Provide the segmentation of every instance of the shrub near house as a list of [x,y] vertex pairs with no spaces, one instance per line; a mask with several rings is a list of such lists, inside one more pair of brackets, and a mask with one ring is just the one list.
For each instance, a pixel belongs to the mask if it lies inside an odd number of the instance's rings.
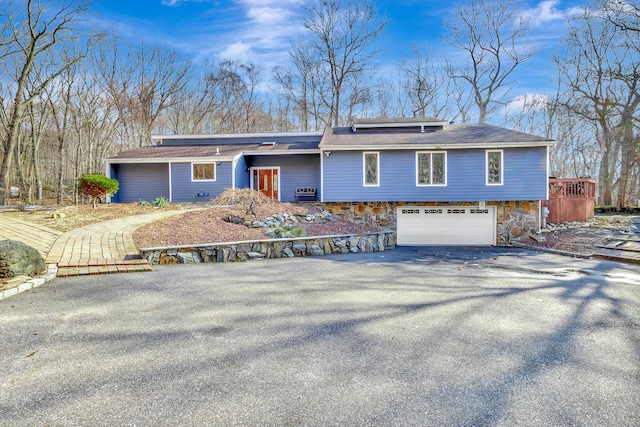
[[97,201],[99,197],[104,197],[115,194],[119,188],[119,184],[117,180],[106,177],[104,174],[85,174],[80,177],[79,182],[79,190],[81,193],[92,197],[92,204],[95,209],[97,206]]

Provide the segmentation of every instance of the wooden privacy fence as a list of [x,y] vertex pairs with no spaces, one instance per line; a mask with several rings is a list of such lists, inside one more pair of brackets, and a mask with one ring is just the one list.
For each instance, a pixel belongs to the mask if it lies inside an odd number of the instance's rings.
[[589,178],[565,179],[549,178],[549,200],[541,202],[543,207],[548,207],[549,211],[549,215],[547,219],[547,223],[560,223],[574,221],[585,221],[594,216],[596,181]]

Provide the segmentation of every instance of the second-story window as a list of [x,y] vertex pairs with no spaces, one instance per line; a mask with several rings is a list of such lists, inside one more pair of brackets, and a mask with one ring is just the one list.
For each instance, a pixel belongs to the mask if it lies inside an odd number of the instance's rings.
[[363,155],[363,186],[379,186],[379,152],[364,152]]

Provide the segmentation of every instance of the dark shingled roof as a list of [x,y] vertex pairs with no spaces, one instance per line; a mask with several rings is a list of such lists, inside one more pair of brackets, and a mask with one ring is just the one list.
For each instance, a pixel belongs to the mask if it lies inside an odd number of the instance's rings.
[[[408,128],[364,129],[353,132],[352,127],[326,128],[320,142],[303,138],[297,142],[284,141],[266,145],[258,142],[245,141],[240,134],[235,144],[233,139],[203,145],[196,137],[190,145],[188,139],[176,145],[160,145],[144,147],[121,152],[108,160],[141,159],[158,160],[176,158],[195,158],[232,157],[242,153],[259,155],[273,153],[285,153],[292,150],[310,150],[338,148],[377,148],[405,146],[418,148],[423,147],[453,146],[460,144],[506,146],[515,144],[546,145],[553,143],[553,140],[486,124],[445,125],[444,129],[437,130],[425,128],[425,132]],[[368,122],[384,123],[394,123],[389,119],[368,120]],[[437,119],[421,118],[422,122]]]
[[509,146],[509,144],[530,143],[534,145],[546,145],[554,140],[485,124],[463,124],[461,125],[450,125],[441,130],[427,130],[423,133],[418,131],[410,132],[399,132],[395,130],[370,132],[353,132],[350,127],[327,128],[320,143],[320,148],[357,147],[396,146],[400,145],[415,146],[433,146],[463,144],[492,144]]
[[114,156],[109,158],[109,160],[125,159],[163,159],[167,158],[228,157],[232,157],[242,152],[249,154],[253,153],[258,154],[294,150],[311,150],[318,149],[318,142],[305,142],[293,143],[290,142],[286,143],[277,143],[274,145],[250,144],[246,143],[238,144],[187,145],[172,145],[168,146],[160,145],[137,148],[121,152]]

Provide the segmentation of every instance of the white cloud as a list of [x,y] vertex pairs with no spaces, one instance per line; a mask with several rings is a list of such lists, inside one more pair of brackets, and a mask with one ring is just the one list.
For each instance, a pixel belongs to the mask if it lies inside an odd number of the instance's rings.
[[285,9],[281,8],[276,8],[266,6],[268,7],[253,7],[248,10],[248,16],[254,23],[259,24],[264,24],[268,25],[273,24],[284,21],[291,15],[291,12]]
[[241,41],[239,41],[228,46],[222,51],[220,52],[219,56],[224,59],[230,59],[239,61],[245,63],[249,62],[252,55],[251,49],[251,45]]
[[558,6],[559,0],[543,0],[534,8],[528,9],[523,12],[523,16],[530,22],[532,26],[537,27],[555,21],[564,21],[582,12],[582,9],[577,7],[573,7],[565,9],[560,9]]
[[521,112],[527,110],[541,110],[545,107],[548,100],[548,96],[544,94],[533,94],[529,93],[529,94],[522,95],[515,98],[506,105],[504,109],[506,114]]

